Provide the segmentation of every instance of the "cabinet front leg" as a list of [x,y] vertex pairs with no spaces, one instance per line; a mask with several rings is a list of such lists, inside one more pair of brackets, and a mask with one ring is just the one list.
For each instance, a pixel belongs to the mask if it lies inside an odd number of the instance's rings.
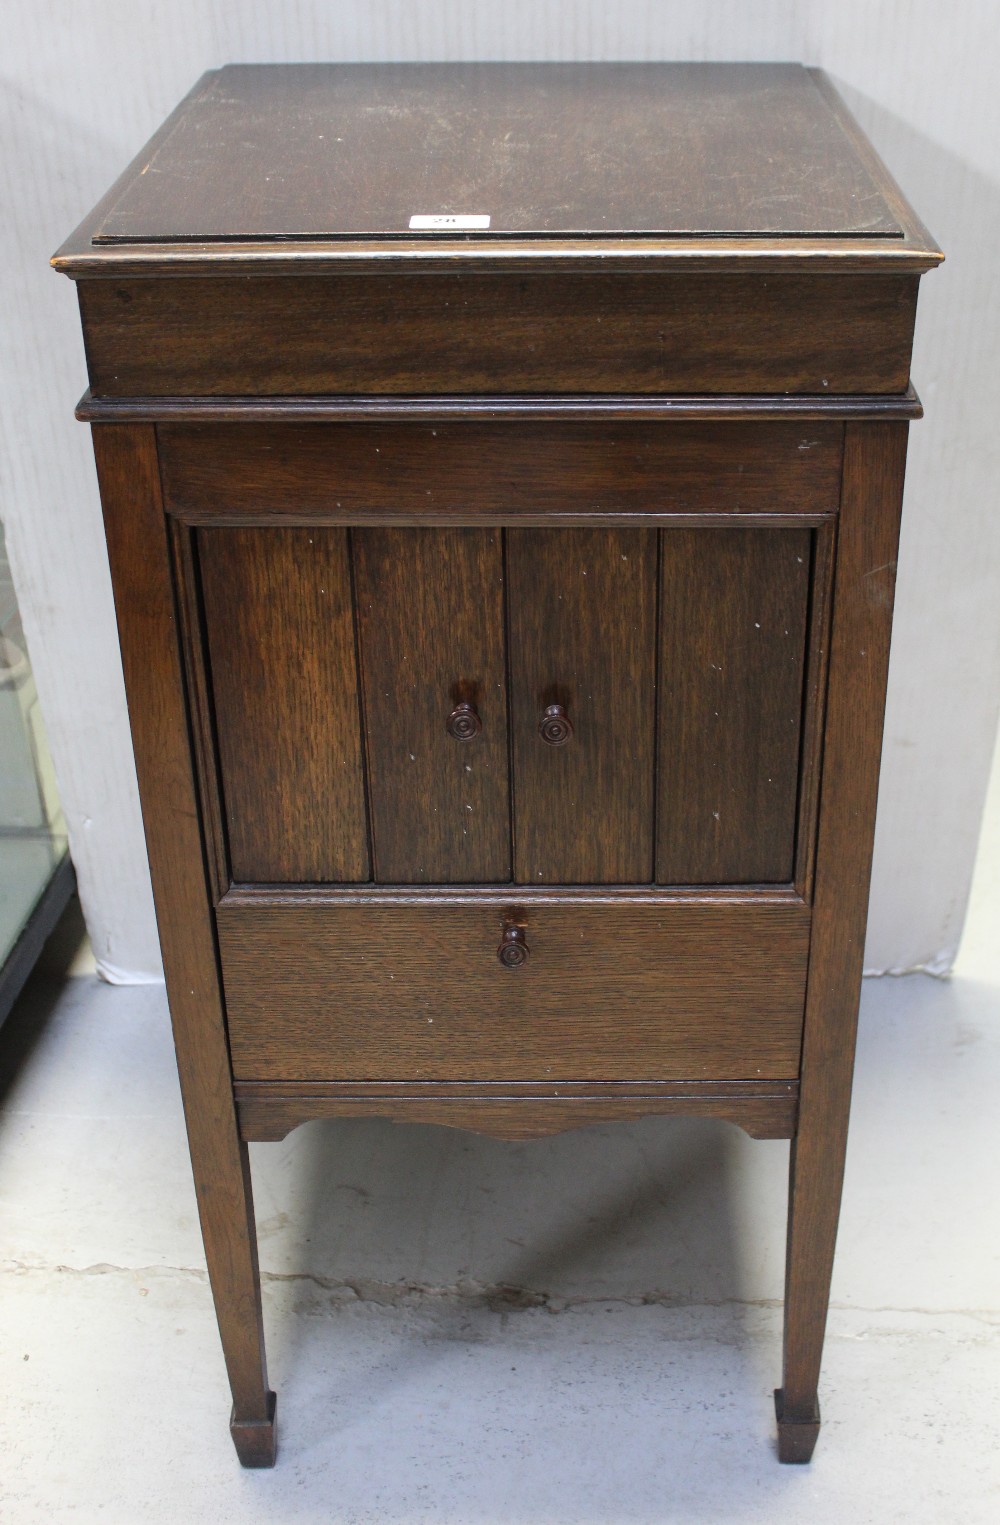
[[275,1399],[268,1387],[264,1356],[257,1251],[247,1147],[239,1137],[215,941],[215,932],[200,803],[188,747],[189,715],[176,622],[174,584],[161,494],[155,431],[149,424],[95,426],[94,438],[144,825],[180,1082],[208,1269],[233,1397],[231,1431],[240,1461],[247,1466],[271,1466],[275,1458]]
[[192,1136],[191,1151],[207,1264],[233,1402],[229,1428],[241,1464],[246,1467],[274,1466],[276,1450],[276,1395],[269,1390],[265,1357],[257,1246],[247,1145],[237,1138],[234,1126],[220,1148],[206,1157]]

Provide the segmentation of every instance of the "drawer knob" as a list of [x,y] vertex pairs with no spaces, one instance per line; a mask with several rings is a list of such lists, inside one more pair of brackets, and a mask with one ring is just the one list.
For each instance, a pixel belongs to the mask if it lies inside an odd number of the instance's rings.
[[473,703],[461,700],[447,717],[446,729],[450,737],[461,742],[467,742],[475,739],[482,730],[482,721]]
[[556,747],[566,745],[573,736],[574,728],[562,704],[550,704],[545,709],[539,724],[539,735],[546,744]]
[[504,926],[500,943],[497,952],[498,959],[504,967],[512,970],[523,967],[528,960],[529,952],[524,927],[509,923]]

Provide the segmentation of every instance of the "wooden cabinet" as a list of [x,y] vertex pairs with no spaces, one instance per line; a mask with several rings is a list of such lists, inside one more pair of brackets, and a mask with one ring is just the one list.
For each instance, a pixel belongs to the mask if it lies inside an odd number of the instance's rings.
[[644,1114],[715,1116],[792,1145],[784,1380],[777,1399],[781,1459],[808,1460],[819,1428],[817,1385],[843,1169],[907,423],[920,412],[908,378],[917,281],[941,257],[821,76],[789,65],[350,66],[235,67],[207,75],[54,261],[78,282],[91,385],[79,411],[93,426],[153,882],[208,1262],[234,1398],[232,1435],[245,1465],[274,1461],[274,1401],[264,1371],[247,1141],[275,1139],[309,1117],[386,1115],[523,1137]]

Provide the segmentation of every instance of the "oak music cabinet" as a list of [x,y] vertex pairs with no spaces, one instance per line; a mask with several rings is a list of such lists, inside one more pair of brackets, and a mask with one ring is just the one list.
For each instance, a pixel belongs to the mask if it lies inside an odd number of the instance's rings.
[[817,1389],[844,1164],[908,421],[921,411],[908,377],[919,275],[942,258],[822,74],[791,65],[547,65],[235,66],[206,75],[53,262],[78,282],[90,384],[78,415],[92,423],[153,885],[206,1253],[233,1397],[232,1436],[245,1466],[273,1463],[275,1399],[266,1378],[247,1141],[279,1139],[305,1119],[376,1114],[520,1138],[649,1114],[713,1116],[792,1143],[783,1382],[776,1396],[780,1459],[808,1461],[819,1430]]

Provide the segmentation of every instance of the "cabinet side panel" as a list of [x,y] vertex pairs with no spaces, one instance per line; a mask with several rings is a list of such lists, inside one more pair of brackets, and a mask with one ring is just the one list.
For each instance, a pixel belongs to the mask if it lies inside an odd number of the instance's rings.
[[662,883],[782,883],[793,878],[805,642],[811,555],[809,530],[663,530],[661,546],[660,658],[657,832],[657,880]]
[[[368,753],[375,878],[384,883],[506,882],[510,877],[509,802],[503,618],[502,532],[492,529],[354,529],[352,539]],[[452,724],[458,738],[447,730],[448,719],[462,705],[472,706]],[[474,730],[477,717],[482,729],[461,740],[462,720]]]
[[368,880],[370,874],[347,536],[344,529],[283,529],[198,531],[198,545],[229,840],[231,871],[237,881],[287,882],[291,881],[348,882]]
[[[655,687],[656,534],[647,530],[508,530],[510,668],[514,782],[515,881],[522,883],[605,883],[650,882],[653,863],[653,772]],[[546,708],[561,704],[574,730],[565,745],[548,745],[538,731]]]

